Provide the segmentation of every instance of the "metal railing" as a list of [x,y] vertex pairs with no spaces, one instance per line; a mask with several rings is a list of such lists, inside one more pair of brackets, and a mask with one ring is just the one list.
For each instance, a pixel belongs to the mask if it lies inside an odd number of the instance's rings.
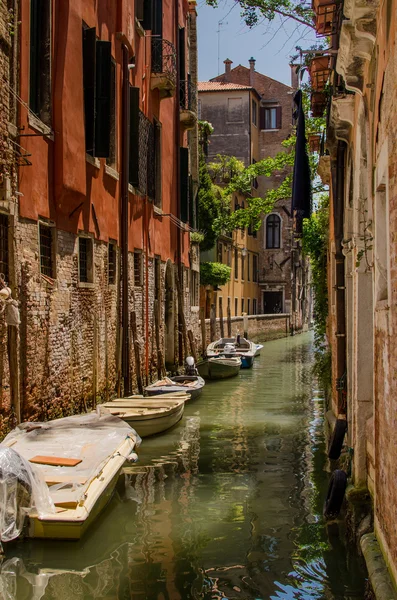
[[151,37],[152,67],[151,69],[153,74],[160,74],[167,75],[172,82],[176,82],[176,50],[174,45],[167,40],[161,38]]
[[196,85],[191,82],[190,77],[188,79],[180,81],[180,108],[186,110],[196,111],[197,105],[197,89]]

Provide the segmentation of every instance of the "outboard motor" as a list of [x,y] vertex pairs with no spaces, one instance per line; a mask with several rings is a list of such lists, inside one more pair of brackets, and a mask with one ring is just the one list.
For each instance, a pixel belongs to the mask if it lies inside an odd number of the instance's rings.
[[194,359],[192,356],[187,356],[185,362],[185,375],[190,376],[194,376],[198,374],[195,364]]
[[32,496],[34,476],[29,464],[16,452],[12,448],[4,447],[0,447],[0,502],[1,506],[0,517],[0,549],[2,541],[9,541],[19,536],[22,530],[25,517],[29,509],[32,505]]
[[224,347],[224,353],[227,354],[231,354],[236,353],[236,349],[234,344],[230,343],[226,343]]

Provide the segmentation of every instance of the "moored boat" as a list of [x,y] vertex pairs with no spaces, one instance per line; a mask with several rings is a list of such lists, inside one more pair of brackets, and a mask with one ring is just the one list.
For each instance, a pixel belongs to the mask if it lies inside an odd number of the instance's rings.
[[126,398],[118,399],[102,404],[99,408],[103,414],[109,413],[120,418],[136,430],[141,438],[157,434],[167,430],[179,422],[183,415],[185,402],[184,397],[163,399],[163,396],[156,396],[150,399],[140,398]]
[[259,356],[262,349],[263,349],[263,345],[261,344],[256,344],[256,348],[255,357]]
[[172,393],[180,391],[190,394],[191,400],[196,399],[202,392],[205,382],[199,375],[178,375],[170,378],[166,377],[145,388],[145,392],[150,396]]
[[238,375],[241,367],[241,358],[238,356],[233,356],[227,357],[223,355],[210,357],[197,364],[197,369],[200,375],[205,379],[224,379]]
[[6,437],[0,446],[0,495],[3,499],[2,513],[0,521],[0,541],[5,542],[15,539],[24,531],[28,537],[62,539],[79,539],[105,506],[113,493],[121,469],[127,458],[136,461],[135,447],[140,444],[140,436],[127,424],[114,416],[92,413],[38,423],[30,422],[21,424]]
[[218,340],[209,344],[207,348],[207,357],[209,358],[223,354],[228,357],[231,356],[239,356],[241,359],[241,368],[248,368],[252,367],[256,350],[256,344],[237,334],[236,338],[221,338]]

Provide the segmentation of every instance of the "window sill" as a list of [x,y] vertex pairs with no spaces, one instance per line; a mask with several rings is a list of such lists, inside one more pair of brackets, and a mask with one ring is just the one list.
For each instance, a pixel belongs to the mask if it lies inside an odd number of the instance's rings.
[[144,37],[145,35],[145,31],[141,25],[138,19],[136,17],[135,19],[135,27],[137,32],[140,37]]
[[97,169],[99,170],[100,168],[100,162],[99,158],[95,157],[93,157],[87,153],[86,154],[86,161]]
[[105,165],[105,172],[107,175],[115,180],[119,181],[119,172],[112,167],[106,164]]
[[93,289],[95,288],[95,284],[92,282],[83,282],[79,281],[78,284],[78,288],[87,289]]
[[159,216],[163,216],[163,212],[162,209],[154,205],[153,206],[153,210],[155,214]]
[[198,306],[191,306],[191,312],[194,313],[198,313],[200,309],[200,307]]
[[390,308],[388,300],[380,300],[376,303],[375,307],[375,311],[377,312],[386,311]]
[[52,288],[56,289],[57,285],[57,281],[56,278],[53,278],[43,274],[44,273],[40,273],[40,277],[43,282],[48,286]]
[[276,128],[274,128],[276,129],[271,128],[273,129],[261,129],[261,132],[277,132],[281,130]]
[[116,290],[117,288],[117,284],[115,283],[111,284],[108,284],[108,289],[112,290]]
[[46,137],[47,137],[53,141],[54,139],[54,133],[51,128],[30,112],[28,112],[28,123],[30,127],[41,133]]

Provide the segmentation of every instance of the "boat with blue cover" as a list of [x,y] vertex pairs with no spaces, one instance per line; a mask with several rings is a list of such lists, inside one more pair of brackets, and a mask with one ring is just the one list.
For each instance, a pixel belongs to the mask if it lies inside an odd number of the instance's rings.
[[221,338],[218,340],[209,344],[207,348],[207,357],[210,358],[222,354],[228,357],[235,356],[239,356],[241,360],[241,368],[251,368],[253,364],[256,351],[256,344],[239,335],[234,338]]

